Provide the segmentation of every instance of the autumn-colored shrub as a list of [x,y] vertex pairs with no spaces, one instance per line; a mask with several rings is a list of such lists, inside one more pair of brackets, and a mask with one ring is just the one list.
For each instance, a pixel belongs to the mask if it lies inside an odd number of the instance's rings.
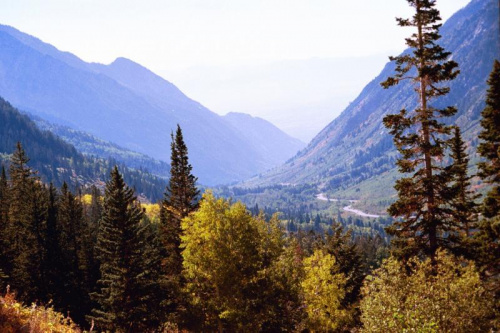
[[66,333],[81,332],[77,326],[68,318],[50,308],[48,308],[34,304],[28,307],[16,301],[14,294],[7,290],[6,294],[0,297],[0,332],[5,333],[27,332],[32,333]]
[[436,266],[432,265],[430,259],[423,261],[414,257],[408,262],[409,270],[400,262],[393,258],[386,260],[381,268],[377,269],[372,276],[367,277],[363,290],[363,297],[360,307],[362,313],[361,317],[365,332],[382,332],[386,333],[395,332],[449,332],[457,333],[480,332],[490,332],[492,315],[492,296],[483,286],[478,273],[473,263],[461,261],[443,251],[437,251]]

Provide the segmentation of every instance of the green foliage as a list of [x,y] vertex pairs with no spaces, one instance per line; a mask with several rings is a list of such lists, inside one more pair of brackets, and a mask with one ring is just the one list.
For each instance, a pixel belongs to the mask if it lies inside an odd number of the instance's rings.
[[134,196],[133,190],[127,187],[116,166],[111,175],[111,180],[107,183],[104,202],[103,215],[99,228],[97,247],[99,255],[101,276],[99,282],[99,291],[91,295],[100,306],[92,310],[92,314],[89,318],[95,320],[98,327],[118,332],[130,332],[143,331],[158,325],[155,312],[148,308],[148,303],[154,296],[154,283],[157,277],[155,273],[157,262],[153,258],[145,256],[146,226],[140,225],[143,213]]
[[9,219],[6,229],[6,234],[8,245],[8,256],[9,264],[6,272],[11,278],[21,300],[42,299],[44,285],[38,284],[42,280],[43,245],[44,213],[44,189],[33,175],[33,171],[27,165],[29,160],[19,142],[12,158],[10,169],[10,177],[11,185],[9,191],[10,200],[9,205]]
[[482,113],[481,125],[483,129],[478,137],[482,140],[478,148],[480,155],[487,160],[479,164],[481,177],[493,185],[492,189],[485,198],[483,212],[486,217],[492,217],[498,215],[500,211],[500,118],[500,62],[496,60],[488,81],[489,89],[487,93],[486,106]]
[[437,251],[434,266],[429,259],[422,261],[414,257],[408,261],[406,266],[392,257],[384,262],[383,266],[366,279],[363,289],[363,298],[360,306],[364,332],[380,332],[386,333],[395,332],[451,332],[456,333],[465,332],[489,332],[491,327],[492,311],[492,296],[482,285],[479,274],[472,262],[462,262],[449,255],[444,251]]
[[[7,181],[7,178],[4,166],[2,164],[2,170],[0,176],[0,267],[5,269],[8,266],[9,260],[8,258],[9,254],[8,248],[9,246],[7,234],[9,219],[8,215],[9,211],[9,204],[10,200],[9,195],[9,189]],[[0,288],[2,287],[2,283],[6,278],[5,272],[2,271],[0,279]]]
[[[185,317],[187,314],[183,310],[185,307],[185,300],[180,291],[183,285],[183,281],[181,281],[182,263],[182,259],[180,246],[181,240],[181,220],[198,208],[199,192],[196,186],[197,179],[192,173],[192,167],[189,162],[188,157],[188,150],[183,138],[182,131],[178,124],[175,138],[172,132],[171,153],[171,165],[169,182],[163,199],[160,204],[160,239],[163,245],[162,258],[162,267],[165,280],[164,288],[167,294],[165,306],[171,317],[177,317],[178,322],[180,314]],[[193,321],[192,318],[186,318],[185,321]]]
[[413,52],[390,58],[396,63],[396,75],[387,79],[382,85],[386,89],[408,78],[415,84],[419,106],[413,113],[403,109],[397,114],[388,115],[383,119],[384,125],[388,128],[401,157],[396,163],[401,173],[412,173],[412,177],[405,177],[396,181],[395,188],[398,192],[398,199],[387,211],[394,217],[402,217],[403,221],[398,221],[386,230],[390,234],[396,236],[395,244],[399,247],[400,255],[407,256],[422,252],[432,257],[439,246],[448,246],[449,240],[446,235],[453,227],[453,222],[450,218],[450,211],[447,206],[450,194],[449,188],[450,175],[439,162],[445,155],[445,150],[448,140],[446,135],[450,134],[452,127],[444,123],[441,119],[452,116],[458,111],[453,107],[438,109],[430,105],[431,100],[446,95],[450,89],[444,84],[458,76],[457,63],[447,59],[451,56],[437,43],[440,38],[439,31],[441,18],[433,0],[408,0],[409,5],[414,8],[416,14],[410,19],[397,18],[399,26],[413,28],[417,31],[405,40]]
[[340,273],[334,257],[326,253],[322,250],[316,250],[312,255],[304,260],[304,265],[305,277],[301,284],[304,295],[304,300],[308,317],[308,327],[315,331],[322,331],[326,332],[337,329],[340,323],[344,321],[347,314],[345,309],[342,306],[342,301],[345,295],[345,289],[346,279],[344,274]]
[[478,210],[475,201],[479,196],[475,192],[471,190],[471,182],[472,176],[468,175],[468,169],[469,159],[466,152],[466,145],[461,136],[461,130],[456,126],[454,130],[454,135],[451,141],[451,153],[452,163],[449,168],[452,178],[453,183],[450,189],[453,195],[451,205],[453,209],[452,214],[456,220],[455,223],[457,230],[463,238],[468,239],[471,235],[471,231],[477,228]]

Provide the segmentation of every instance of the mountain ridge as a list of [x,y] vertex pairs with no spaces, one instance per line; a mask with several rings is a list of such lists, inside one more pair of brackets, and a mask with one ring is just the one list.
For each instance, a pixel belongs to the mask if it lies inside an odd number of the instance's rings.
[[16,106],[56,124],[68,126],[76,130],[84,131],[104,140],[114,142],[124,147],[168,162],[170,151],[170,133],[179,123],[182,127],[195,173],[204,184],[212,185],[239,181],[264,171],[283,162],[293,154],[284,159],[276,157],[283,148],[269,144],[270,152],[256,151],[251,143],[221,117],[186,96],[172,84],[142,66],[124,58],[119,58],[109,65],[86,63],[70,53],[62,53],[52,46],[12,28],[4,26],[0,28],[0,46],[5,51],[0,54],[0,94]]

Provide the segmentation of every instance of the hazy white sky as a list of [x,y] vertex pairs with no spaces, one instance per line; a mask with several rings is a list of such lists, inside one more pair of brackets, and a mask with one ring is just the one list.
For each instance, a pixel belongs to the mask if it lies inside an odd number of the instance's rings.
[[[396,27],[394,17],[409,14],[409,9],[405,0],[358,0],[354,1],[338,0],[0,0],[0,23],[11,25],[54,45],[60,49],[69,51],[88,61],[109,63],[119,56],[130,58],[154,70],[171,70],[200,65],[236,65],[262,63],[276,60],[318,57],[326,58],[380,54],[388,50],[398,52],[404,48],[403,38],[407,33]],[[468,2],[468,0],[438,0],[438,5],[445,19]]]
[[[249,113],[269,120],[294,136],[307,142],[342,111],[359,93],[364,86],[380,72],[389,55],[396,55],[405,48],[404,40],[411,32],[396,26],[395,17],[412,15],[406,0],[0,0],[0,23],[9,25],[51,44],[64,51],[69,51],[86,61],[109,63],[121,56],[138,62],[176,84],[189,96],[220,114],[232,111]],[[444,21],[470,0],[437,0]],[[353,64],[354,58],[361,59]],[[345,67],[353,69],[350,73]]]

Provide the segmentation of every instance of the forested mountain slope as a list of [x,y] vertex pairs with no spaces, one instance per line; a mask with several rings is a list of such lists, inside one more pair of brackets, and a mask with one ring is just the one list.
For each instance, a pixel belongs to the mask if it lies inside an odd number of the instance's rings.
[[[388,63],[379,75],[363,89],[359,96],[348,106],[344,112],[321,131],[308,146],[285,164],[260,177],[250,180],[244,186],[263,186],[280,183],[291,184],[315,184],[319,191],[334,191],[362,183],[372,182],[373,197],[378,195],[378,188],[392,188],[395,173],[394,162],[396,154],[391,138],[382,123],[382,119],[386,114],[398,112],[402,108],[412,109],[416,106],[417,100],[409,81],[399,84],[396,88],[385,90],[380,86],[381,82],[394,73],[394,64]],[[473,0],[464,8],[451,17],[443,26],[441,44],[445,49],[452,52],[453,59],[458,62],[461,73],[458,78],[451,83],[451,93],[444,98],[439,99],[439,105],[455,105],[459,111],[452,121],[461,126],[464,135],[473,153],[478,141],[477,136],[480,129],[479,121],[480,113],[484,106],[487,79],[493,65],[494,59],[500,57],[499,34],[499,15],[498,0]],[[355,196],[364,195],[358,191]]]
[[122,147],[116,144],[98,138],[86,132],[75,130],[67,126],[54,124],[44,120],[40,117],[29,114],[28,115],[36,124],[41,129],[51,132],[75,147],[78,151],[88,156],[92,156],[105,159],[112,159],[128,167],[136,169],[143,169],[157,176],[165,178],[170,177],[170,167],[168,163],[154,159],[144,154],[133,151]]
[[[91,185],[103,186],[112,168],[116,162],[112,160],[99,159],[82,155],[74,147],[50,132],[40,130],[28,116],[22,114],[5,100],[0,97],[0,164],[8,167],[10,155],[15,149],[17,142],[21,142],[30,160],[29,166],[36,171],[44,183],[52,182],[59,187],[65,180],[71,187]],[[131,169],[121,165],[120,170],[124,173],[124,177],[134,187],[140,195],[151,200],[161,199],[167,180],[152,175],[145,171]]]
[[127,59],[119,58],[109,65],[86,63],[70,53],[60,51],[50,45],[7,26],[0,26],[0,94],[15,106],[55,123],[87,132],[100,138],[165,161],[169,160],[170,133],[178,123],[182,126],[195,172],[202,183],[210,185],[241,180],[280,164],[295,153],[283,158],[279,152],[295,150],[287,146],[279,146],[274,142],[269,142],[265,150],[256,150],[254,144],[221,117],[186,96],[172,84],[136,63]]

